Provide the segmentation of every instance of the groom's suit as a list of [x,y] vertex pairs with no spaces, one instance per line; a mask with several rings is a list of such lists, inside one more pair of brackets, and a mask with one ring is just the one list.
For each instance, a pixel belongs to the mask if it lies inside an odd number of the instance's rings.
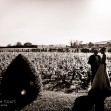
[[94,54],[90,56],[89,59],[88,64],[92,65],[91,66],[92,76],[92,80],[90,81],[93,81],[95,75],[99,66],[101,58],[99,55],[94,55]]

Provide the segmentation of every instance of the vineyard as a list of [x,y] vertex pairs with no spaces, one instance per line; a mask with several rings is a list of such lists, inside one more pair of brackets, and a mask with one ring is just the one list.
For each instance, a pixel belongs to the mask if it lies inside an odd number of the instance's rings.
[[[43,86],[44,90],[56,91],[60,91],[68,93],[68,92],[72,92],[76,91],[77,92],[82,89],[87,90],[90,84],[91,73],[89,64],[87,64],[89,56],[92,54],[90,53],[73,53],[67,52],[69,53],[63,52],[65,53],[57,52],[20,52],[1,52],[0,55],[0,74],[2,77],[2,73],[16,56],[21,53],[21,54],[25,55],[34,66],[37,71],[38,74],[40,74],[43,82]],[[111,55],[110,53],[106,53],[107,57],[107,72],[110,78],[111,74]]]

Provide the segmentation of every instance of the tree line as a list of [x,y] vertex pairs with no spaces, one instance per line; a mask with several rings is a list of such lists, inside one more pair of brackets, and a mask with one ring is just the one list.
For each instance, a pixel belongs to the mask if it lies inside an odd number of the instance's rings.
[[9,44],[5,47],[10,48],[37,48],[37,45],[33,45],[31,42],[27,42],[23,44],[20,42],[18,42],[14,45]]
[[105,47],[106,47],[108,52],[111,52],[111,42],[107,42],[106,44],[95,44],[91,42],[87,43],[88,44],[83,44],[82,41],[74,40],[76,41],[70,41],[69,46],[66,45],[65,47],[56,47],[53,45],[49,45],[46,47],[44,47],[44,45],[40,47],[38,45],[34,45],[30,42],[27,42],[23,44],[20,42],[18,42],[14,45],[9,44],[5,47],[1,47],[4,48],[33,48],[30,50],[26,49],[29,51],[36,52],[82,52],[84,53],[93,52],[94,48],[100,49],[100,48],[104,46]]

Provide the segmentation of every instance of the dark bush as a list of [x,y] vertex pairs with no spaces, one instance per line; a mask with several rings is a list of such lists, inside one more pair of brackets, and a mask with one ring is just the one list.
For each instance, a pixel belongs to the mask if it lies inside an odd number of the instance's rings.
[[111,52],[111,49],[108,49],[108,52]]
[[86,53],[90,52],[91,51],[87,48],[83,48],[82,50],[81,48],[81,52]]
[[[31,64],[27,58],[20,54],[11,62],[11,63],[8,67],[6,71],[3,74],[3,78],[1,83],[2,99],[5,100],[13,100],[15,101],[14,104],[7,104],[9,105],[5,108],[9,109],[9,111],[12,111],[16,109],[20,109],[24,107],[26,105],[33,101],[37,96],[40,91],[42,91],[42,82],[40,77],[37,73],[35,69],[32,64]],[[6,109],[2,110],[5,111],[6,111]]]

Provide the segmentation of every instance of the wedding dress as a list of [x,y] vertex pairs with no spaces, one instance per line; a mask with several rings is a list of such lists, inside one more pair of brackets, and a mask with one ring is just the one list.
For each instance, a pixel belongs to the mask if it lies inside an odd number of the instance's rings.
[[100,93],[100,95],[102,95],[106,96],[106,97],[110,95],[111,91],[110,92],[111,87],[110,89],[110,83],[106,70],[106,56],[104,53],[103,56],[101,60],[101,62],[95,76],[92,84],[91,91],[95,92],[95,94],[98,93],[96,94]]

